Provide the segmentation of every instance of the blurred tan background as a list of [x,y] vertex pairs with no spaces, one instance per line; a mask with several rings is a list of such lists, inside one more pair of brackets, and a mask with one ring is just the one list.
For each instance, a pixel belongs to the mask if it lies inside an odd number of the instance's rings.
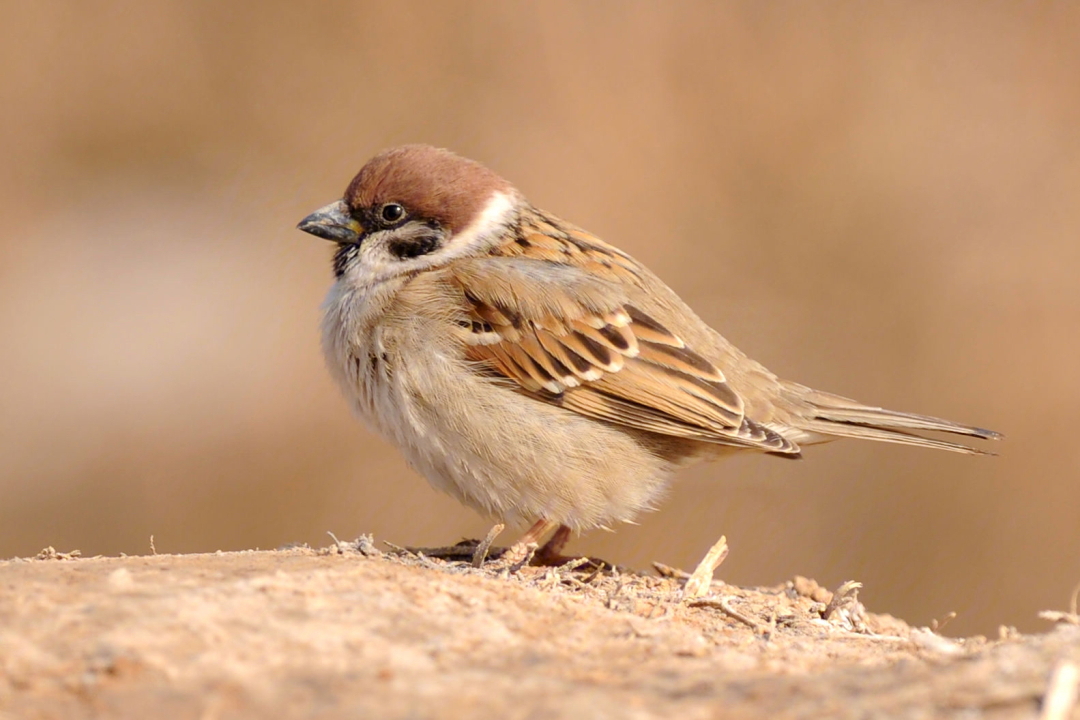
[[995,633],[999,623],[1040,630],[1037,610],[1064,607],[1080,573],[1080,362],[1080,8],[1064,3],[533,3],[16,2],[0,4],[0,213],[0,557],[33,554],[46,545],[98,554],[161,552],[262,548],[368,533],[402,544],[442,544],[483,533],[490,523],[432,490],[389,447],[352,419],[323,367],[318,342],[319,304],[330,282],[330,246],[293,229],[303,214],[337,197],[366,158],[386,146],[419,141],[446,146],[491,165],[543,206],[621,246],[657,271],[709,322],[780,375],[866,401],[980,424],[1008,434],[995,459],[849,441],[811,450],[801,463],[751,456],[685,471],[661,510],[630,526],[576,540],[571,550],[645,568],[652,559],[690,567],[722,532],[733,548],[721,574],[731,583],[772,585],[799,572],[829,584],[859,578],[867,605],[922,625],[957,610],[949,633]]

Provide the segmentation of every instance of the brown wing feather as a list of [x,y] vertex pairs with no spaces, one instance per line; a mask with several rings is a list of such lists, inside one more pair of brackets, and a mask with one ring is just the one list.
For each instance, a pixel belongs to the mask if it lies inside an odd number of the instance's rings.
[[[463,323],[467,357],[516,382],[523,392],[535,398],[593,418],[654,433],[789,454],[798,454],[798,447],[775,432],[746,418],[743,400],[728,384],[722,372],[657,320],[632,305],[620,280],[585,268],[608,263],[627,271],[627,259],[612,248],[609,256],[604,246],[583,249],[584,238],[526,235],[527,244],[513,243],[497,258],[462,259],[446,267],[448,280],[458,288],[468,320]],[[575,258],[588,252],[588,263],[575,262]],[[555,256],[565,258],[566,262],[551,262]]]

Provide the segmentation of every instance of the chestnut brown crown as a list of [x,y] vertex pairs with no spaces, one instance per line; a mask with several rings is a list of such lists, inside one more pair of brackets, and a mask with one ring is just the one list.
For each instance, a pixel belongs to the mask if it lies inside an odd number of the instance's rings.
[[510,183],[479,163],[459,156],[448,150],[420,144],[390,148],[369,160],[350,183],[343,197],[350,210],[356,212],[390,203],[400,203],[410,216],[434,221],[452,234],[466,227],[482,210],[495,191],[514,192]]

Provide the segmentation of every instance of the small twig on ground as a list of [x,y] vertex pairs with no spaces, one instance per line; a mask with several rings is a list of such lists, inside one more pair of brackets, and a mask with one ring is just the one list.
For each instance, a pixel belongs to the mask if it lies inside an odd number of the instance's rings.
[[551,568],[552,576],[555,584],[566,583],[574,586],[580,589],[586,589],[587,585],[572,575],[573,571],[594,561],[587,557],[579,557],[568,560],[566,563]]
[[672,567],[660,562],[654,561],[652,564],[655,570],[663,577],[687,580],[691,577],[691,574],[677,568]]
[[481,568],[496,537],[506,528],[504,524],[499,523],[493,526],[482,541],[478,544],[473,554],[471,561],[472,568]]
[[339,540],[333,532],[327,530],[327,535],[334,541],[335,547],[339,553],[343,554],[346,544]]
[[699,564],[683,588],[683,597],[687,599],[699,598],[709,592],[715,570],[725,559],[728,555],[729,551],[725,536],[722,537],[713,545]]
[[588,576],[581,582],[586,585],[590,584],[604,571],[605,567],[603,564],[598,564],[592,573]]
[[1065,624],[1080,625],[1080,615],[1061,611],[1039,611],[1038,617],[1052,622]]
[[769,628],[761,623],[734,609],[730,603],[731,597],[726,597],[719,600],[709,599],[703,599],[693,600],[689,602],[689,607],[708,607],[718,609],[733,619],[746,625],[751,628],[756,632],[766,633]]
[[1043,699],[1040,720],[1068,720],[1072,715],[1077,702],[1078,685],[1080,685],[1080,667],[1070,661],[1062,661],[1053,670],[1046,693]]
[[[373,534],[362,534],[352,541],[340,541],[333,532],[327,531],[327,535],[333,540],[333,545],[318,551],[320,555],[336,553],[342,555],[353,553],[357,553],[366,557],[377,557],[382,556],[382,552],[375,547]],[[293,547],[308,548],[306,544],[291,546],[286,546],[285,550]]]
[[408,548],[397,545],[389,541],[384,540],[383,543],[394,551],[399,554],[405,555],[416,556],[417,553],[412,550]]
[[934,633],[939,634],[942,629],[950,622],[957,617],[957,612],[951,611],[939,622],[936,618],[931,620],[930,630]]
[[593,561],[587,557],[578,557],[568,561],[562,565],[557,567],[560,572],[571,572]]
[[1080,583],[1073,590],[1070,600],[1069,612],[1055,611],[1040,611],[1037,616],[1052,622],[1076,625],[1080,625],[1080,614],[1078,614],[1078,600],[1080,600]]
[[465,539],[452,546],[430,547],[404,546],[404,550],[414,554],[422,553],[431,558],[436,558],[441,560],[470,562],[480,540],[472,539]]
[[846,604],[848,600],[857,597],[857,591],[863,587],[862,582],[852,581],[846,581],[835,591],[832,598],[821,615],[823,619],[828,620],[837,611]]
[[41,560],[72,560],[81,557],[81,551],[76,549],[69,552],[60,552],[55,550],[52,546],[48,546],[37,554],[36,559]]

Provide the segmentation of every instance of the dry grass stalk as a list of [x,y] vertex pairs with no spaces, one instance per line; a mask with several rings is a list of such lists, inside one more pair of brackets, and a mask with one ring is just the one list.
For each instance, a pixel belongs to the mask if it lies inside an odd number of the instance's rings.
[[698,565],[683,588],[683,599],[689,599],[699,598],[709,593],[715,570],[727,557],[729,550],[726,540],[726,535],[722,537],[713,545]]
[[497,537],[505,528],[504,524],[499,523],[493,526],[482,541],[477,546],[471,560],[472,567],[476,568],[480,568],[483,564],[494,541]]

